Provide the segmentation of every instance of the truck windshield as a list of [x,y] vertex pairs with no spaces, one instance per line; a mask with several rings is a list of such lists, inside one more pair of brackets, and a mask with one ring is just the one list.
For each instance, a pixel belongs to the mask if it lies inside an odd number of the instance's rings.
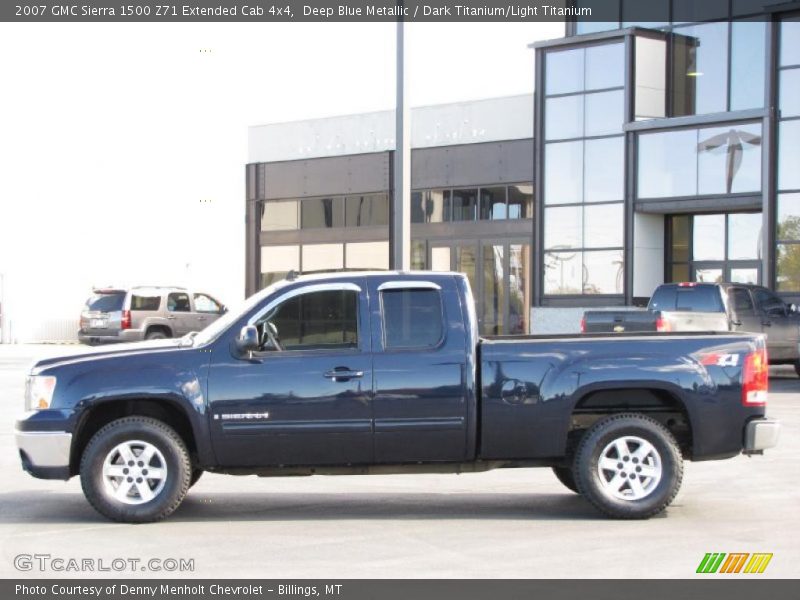
[[91,311],[106,312],[118,311],[122,310],[125,296],[125,292],[114,292],[110,293],[95,293],[86,301],[86,308]]
[[675,285],[666,285],[658,288],[650,301],[649,309],[655,311],[716,312],[724,311],[718,287],[711,285],[703,285],[682,287]]

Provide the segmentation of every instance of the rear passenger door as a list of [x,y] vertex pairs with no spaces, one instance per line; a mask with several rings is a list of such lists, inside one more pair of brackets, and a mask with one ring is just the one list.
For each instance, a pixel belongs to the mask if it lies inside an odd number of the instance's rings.
[[167,318],[174,337],[179,337],[184,335],[195,329],[191,309],[190,298],[188,292],[172,292],[167,295]]
[[372,330],[374,393],[373,405],[374,427],[374,454],[376,463],[460,461],[465,459],[467,434],[466,358],[467,344],[455,280],[451,277],[439,277],[434,280],[394,280],[374,277],[368,279]]

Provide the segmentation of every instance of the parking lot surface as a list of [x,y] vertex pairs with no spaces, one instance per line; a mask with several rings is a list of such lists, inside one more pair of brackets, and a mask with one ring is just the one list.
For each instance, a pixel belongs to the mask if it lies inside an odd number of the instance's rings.
[[[14,418],[22,411],[24,376],[34,357],[76,351],[74,346],[0,346],[0,468],[3,484],[0,494],[0,577],[76,577],[89,576],[315,578],[577,578],[690,578],[706,552],[765,552],[775,554],[764,574],[728,577],[798,577],[800,558],[800,381],[790,368],[773,369],[768,414],[784,422],[779,446],[760,457],[739,457],[724,461],[686,464],[682,490],[666,513],[647,521],[614,521],[603,518],[586,501],[562,487],[549,469],[509,469],[480,474],[261,478],[205,474],[176,513],[166,521],[147,525],[112,524],[101,517],[84,500],[77,477],[67,482],[37,480],[22,472],[13,439]],[[92,560],[95,572],[17,570],[14,557],[27,554]],[[193,559],[195,570],[179,572],[96,571],[116,560]]]

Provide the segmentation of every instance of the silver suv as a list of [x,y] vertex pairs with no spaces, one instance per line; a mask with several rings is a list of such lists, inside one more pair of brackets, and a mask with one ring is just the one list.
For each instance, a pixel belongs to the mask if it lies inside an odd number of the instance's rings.
[[93,344],[160,339],[179,337],[193,331],[200,331],[227,311],[225,306],[207,293],[197,292],[193,293],[178,287],[135,287],[130,289],[96,289],[86,303],[80,317],[79,339],[82,343]]

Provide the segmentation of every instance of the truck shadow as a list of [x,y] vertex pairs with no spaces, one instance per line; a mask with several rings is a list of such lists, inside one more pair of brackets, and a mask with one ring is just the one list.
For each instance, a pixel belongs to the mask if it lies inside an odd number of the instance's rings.
[[[603,516],[579,496],[569,493],[546,494],[456,493],[218,493],[195,490],[188,495],[181,506],[166,522],[285,521],[323,521],[360,519],[373,520],[467,519],[570,520],[605,520]],[[0,494],[0,524],[109,523],[89,506],[82,494],[71,492],[33,493],[29,491]]]

